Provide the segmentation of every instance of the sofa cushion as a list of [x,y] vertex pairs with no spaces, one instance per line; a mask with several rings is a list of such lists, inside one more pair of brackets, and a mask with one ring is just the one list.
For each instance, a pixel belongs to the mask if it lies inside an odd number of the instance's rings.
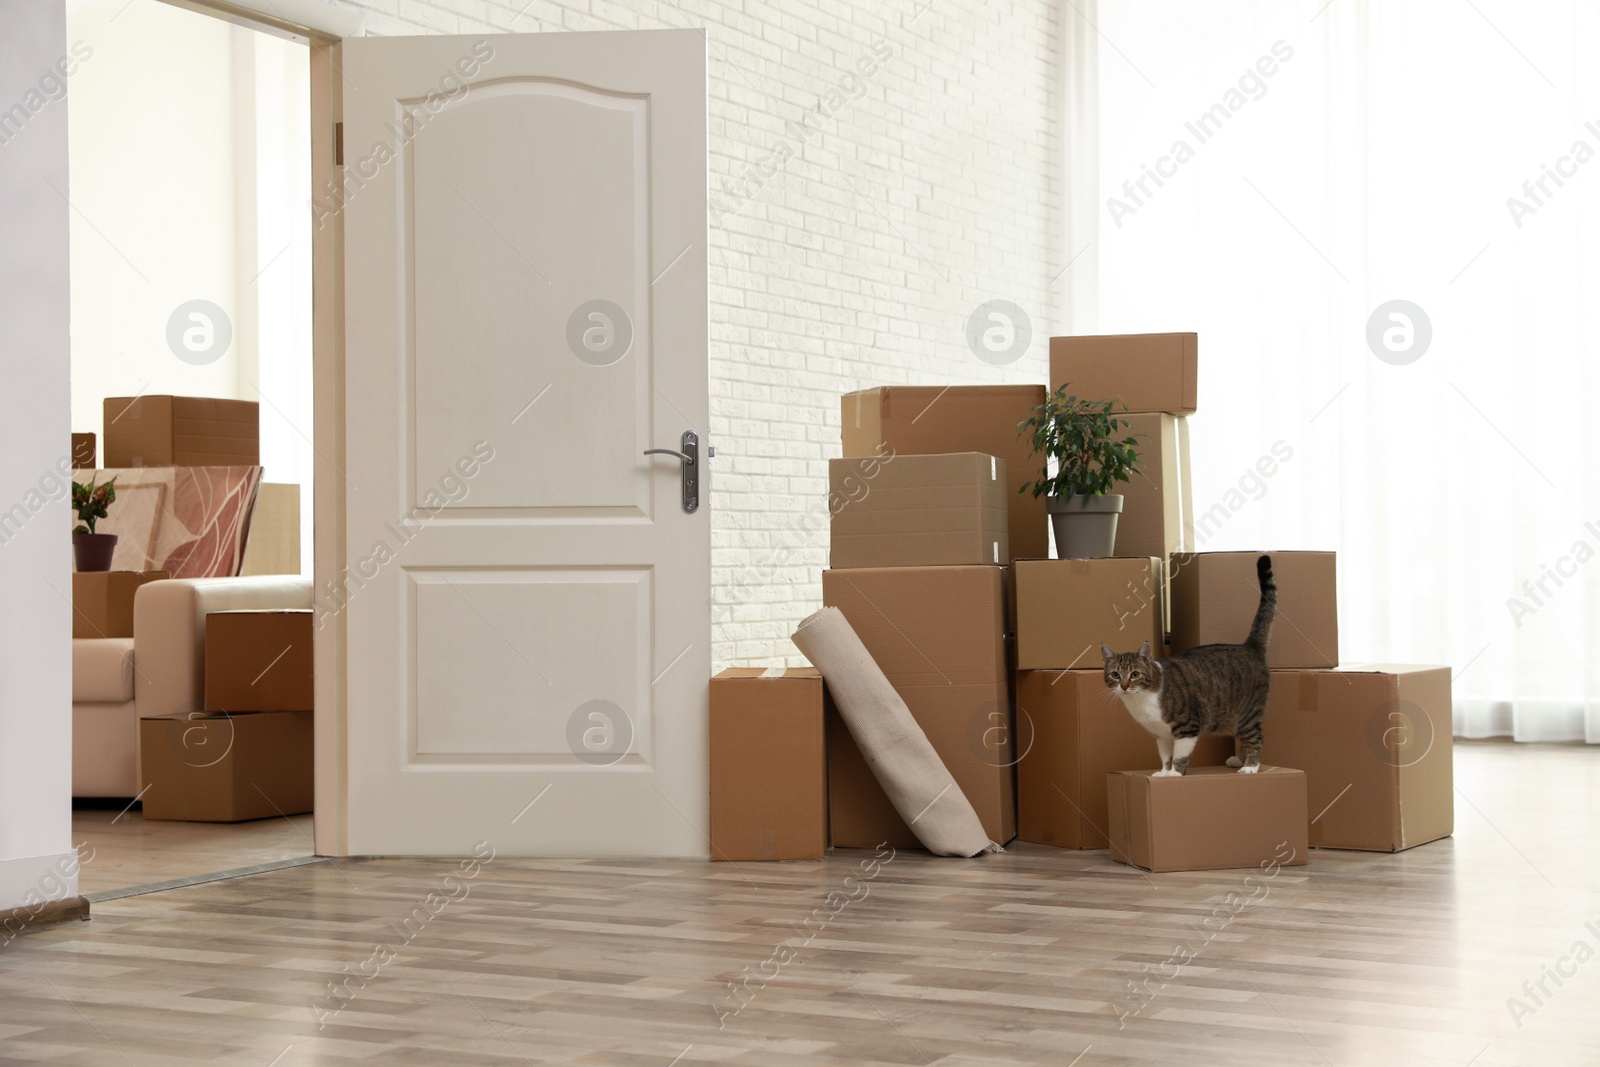
[[73,642],[72,665],[72,697],[74,703],[116,703],[132,700],[134,696],[134,638],[74,638]]

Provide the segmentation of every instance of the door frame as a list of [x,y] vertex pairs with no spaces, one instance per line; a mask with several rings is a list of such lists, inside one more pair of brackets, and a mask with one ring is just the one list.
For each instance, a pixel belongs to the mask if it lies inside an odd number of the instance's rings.
[[[345,574],[344,533],[345,528],[343,382],[343,229],[335,220],[327,225],[314,225],[312,243],[313,279],[312,360],[314,467],[313,510],[313,589],[316,626],[314,634],[314,852],[320,856],[347,856],[347,755],[345,721],[345,633],[343,611],[324,611],[324,576]],[[340,114],[341,43],[345,36],[364,36],[365,13],[310,0],[161,0],[169,4],[308,45],[310,76],[311,195],[339,182],[336,135]]]

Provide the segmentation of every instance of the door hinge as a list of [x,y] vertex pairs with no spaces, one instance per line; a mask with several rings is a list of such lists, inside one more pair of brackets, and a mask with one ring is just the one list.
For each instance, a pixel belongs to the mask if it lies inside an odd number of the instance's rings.
[[343,125],[341,121],[335,124],[334,146],[335,150],[335,163],[339,166],[343,166]]

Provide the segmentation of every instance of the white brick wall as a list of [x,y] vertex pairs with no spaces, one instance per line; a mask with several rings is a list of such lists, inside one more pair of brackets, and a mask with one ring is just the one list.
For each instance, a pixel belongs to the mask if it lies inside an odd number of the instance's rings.
[[[1062,249],[1057,0],[681,0],[534,0],[525,8],[482,0],[367,0],[368,33],[393,34],[706,27],[710,41],[711,297],[711,441],[717,448],[711,506],[716,614],[713,657],[716,666],[803,663],[787,638],[795,623],[820,605],[820,570],[825,565],[827,459],[839,455],[839,394],[879,384],[1045,382],[1047,337],[1062,319],[1051,284],[1070,258]],[[737,210],[717,215],[750,166],[767,156],[821,99],[875,52],[882,59],[858,96],[822,122],[801,151]],[[1031,316],[1034,340],[1020,361],[1000,369],[975,358],[965,339],[966,320],[978,305],[993,298],[1013,301]]]

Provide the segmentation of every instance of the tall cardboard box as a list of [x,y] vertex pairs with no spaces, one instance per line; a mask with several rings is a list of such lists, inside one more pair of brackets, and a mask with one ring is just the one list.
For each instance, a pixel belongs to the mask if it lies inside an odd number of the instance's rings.
[[73,638],[134,637],[133,620],[134,599],[138,588],[149,582],[169,578],[168,571],[135,572],[131,571],[107,571],[103,572],[73,572]]
[[1308,862],[1306,831],[1307,775],[1296,769],[1265,765],[1258,774],[1240,774],[1230,767],[1199,767],[1182,776],[1154,777],[1152,771],[1126,771],[1107,774],[1110,858],[1153,872],[1194,871],[1253,867],[1302,865]]
[[225,714],[195,713],[189,716],[141,718],[140,723],[140,786],[145,820],[232,822],[307,813],[313,809],[313,713],[308,711]]
[[824,731],[824,685],[819,672],[809,667],[777,671],[732,667],[712,678],[710,697],[711,856],[714,861],[814,860],[823,858],[827,848],[827,797]]
[[835,569],[898,566],[958,565],[1002,565],[1010,563],[1005,461],[989,455],[970,452],[933,455],[898,455],[887,461],[869,457],[830,460],[831,567]]
[[[1102,670],[1027,670],[1016,672],[1017,827],[1019,840],[1072,849],[1094,849],[1108,847],[1107,774],[1114,771],[1160,768],[1160,756],[1156,740],[1106,687]],[[1235,750],[1230,737],[1203,736],[1191,757],[1190,767],[1221,765]]]
[[[1011,736],[1011,708],[1004,628],[1003,567],[936,566],[823,571],[823,603],[839,608],[898,694],[973,807],[990,839],[1002,844],[1015,837],[1014,761],[1008,746],[994,747],[994,738]],[[845,847],[920,847],[918,840],[892,806],[839,716],[830,712],[828,726],[829,817],[832,845]]]
[[249,532],[241,572],[245,576],[276,574],[300,575],[302,571],[301,560],[300,485],[285,483],[261,483],[250,521]]
[[1136,650],[1142,642],[1149,641],[1158,656],[1165,644],[1162,620],[1163,570],[1160,559],[1111,557],[1092,559],[1028,559],[1015,562],[1017,665],[1020,670],[1094,668],[1104,663],[1099,647],[1103,642],[1119,652]]
[[205,615],[204,680],[204,710],[233,712],[306,711],[314,709],[313,642],[313,611],[307,610],[257,610],[214,612]]
[[977,452],[998,457],[1006,464],[1008,510],[1009,558],[1044,557],[1049,554],[1045,499],[1018,491],[1023,484],[1035,480],[1044,463],[1034,457],[1029,441],[1016,429],[1045,399],[1043,385],[1003,385],[999,386],[888,386],[847,394],[840,400],[844,457]]
[[1050,341],[1050,381],[1052,391],[1067,383],[1070,394],[1090,400],[1120,399],[1130,412],[1145,413],[1194,414],[1197,406],[1197,334],[1191,333],[1053,337]]
[[1350,665],[1334,670],[1275,670],[1263,727],[1263,761],[1303,768],[1307,777],[1310,843],[1313,847],[1395,852],[1453,834],[1453,781],[1451,671],[1446,666]]
[[[1211,552],[1176,555],[1170,565],[1171,636],[1174,653],[1206,643],[1241,643],[1248,634],[1261,597],[1256,568],[1261,552]],[[1334,552],[1270,551],[1279,604],[1268,644],[1268,663],[1273,668],[1332,668],[1339,663],[1337,613],[1336,561]]]
[[71,465],[74,470],[94,470],[98,468],[96,435],[92,433],[71,433]]
[[1186,417],[1155,413],[1125,415],[1130,425],[1128,432],[1139,436],[1140,471],[1116,490],[1125,498],[1116,533],[1115,555],[1167,559],[1170,554],[1195,550],[1194,509],[1191,479],[1188,423]]
[[176,466],[259,466],[259,406],[258,402],[197,397],[147,396],[108,398],[103,401],[105,468],[129,468]]

